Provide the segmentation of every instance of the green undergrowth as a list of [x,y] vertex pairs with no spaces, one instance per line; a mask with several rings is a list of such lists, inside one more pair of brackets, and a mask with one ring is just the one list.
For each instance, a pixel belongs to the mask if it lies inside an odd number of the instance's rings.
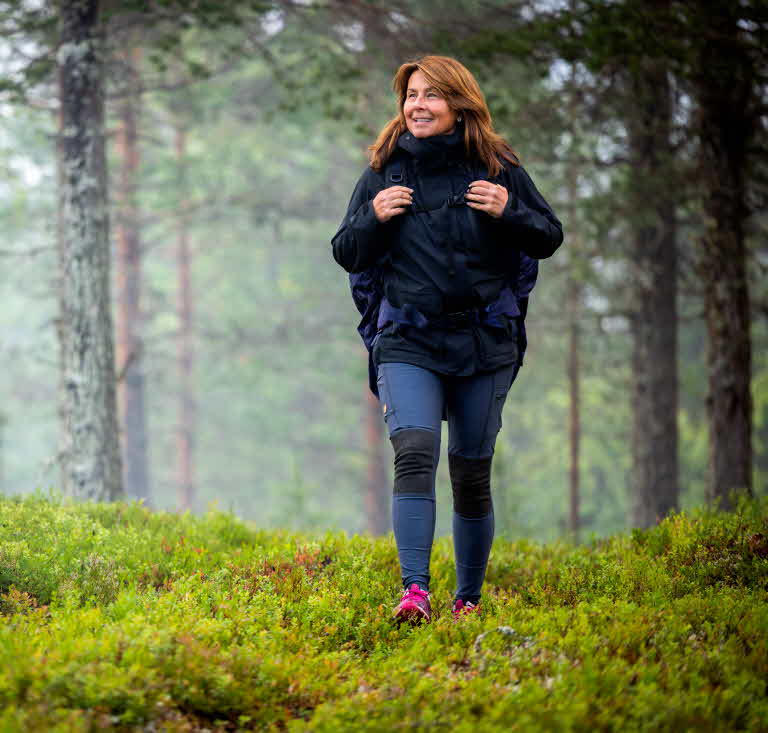
[[311,535],[256,529],[229,514],[213,510],[201,517],[152,512],[139,503],[81,504],[40,495],[0,499],[0,731],[86,731],[106,729],[156,731],[308,730],[331,731],[451,730],[470,731],[768,730],[768,499],[745,503],[733,514],[700,513],[674,515],[654,528],[582,545],[495,541],[483,596],[484,614],[453,622],[449,611],[455,579],[451,538],[438,539],[432,557],[434,623],[424,628],[393,627],[388,619],[399,595],[399,569],[393,535],[378,539],[334,533]]

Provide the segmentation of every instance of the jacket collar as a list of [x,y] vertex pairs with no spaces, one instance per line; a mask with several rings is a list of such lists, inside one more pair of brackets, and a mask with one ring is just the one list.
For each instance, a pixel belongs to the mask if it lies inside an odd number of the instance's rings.
[[410,154],[421,164],[431,167],[436,167],[453,160],[463,157],[464,129],[463,124],[457,124],[453,132],[445,135],[437,135],[425,138],[416,138],[408,130],[399,136],[397,146]]

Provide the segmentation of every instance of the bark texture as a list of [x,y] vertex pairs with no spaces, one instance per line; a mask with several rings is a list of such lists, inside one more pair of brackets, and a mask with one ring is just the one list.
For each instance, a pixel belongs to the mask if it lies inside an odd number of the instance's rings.
[[752,493],[752,424],[750,315],[744,225],[748,212],[746,201],[746,172],[749,148],[754,136],[758,119],[756,108],[756,72],[738,26],[738,3],[731,7],[718,3],[711,8],[713,26],[718,30],[703,44],[700,60],[707,72],[696,79],[697,122],[700,145],[700,181],[705,192],[703,200],[704,233],[701,239],[700,264],[704,293],[708,340],[707,348],[710,467],[709,501],[720,501],[722,508],[732,508],[731,492]]
[[65,493],[87,500],[113,500],[122,496],[121,466],[116,409],[114,351],[110,305],[110,251],[104,142],[103,75],[103,49],[97,0],[63,0],[60,4],[60,43],[58,54],[62,119],[61,253],[61,338],[63,367],[61,455]]
[[142,321],[140,302],[142,280],[141,249],[137,195],[139,168],[138,128],[140,115],[140,95],[138,71],[140,52],[136,47],[125,53],[122,58],[126,74],[124,92],[119,104],[119,118],[116,143],[120,169],[118,182],[117,235],[117,328],[116,357],[121,376],[118,385],[118,404],[120,409],[125,491],[129,497],[150,500],[145,400],[145,381],[143,368]]
[[677,408],[678,400],[677,353],[677,264],[675,210],[675,192],[670,184],[671,157],[670,136],[672,117],[671,90],[667,72],[663,64],[649,59],[644,61],[634,75],[631,86],[632,107],[629,128],[633,204],[631,265],[632,405],[632,525],[639,527],[650,527],[679,506]]

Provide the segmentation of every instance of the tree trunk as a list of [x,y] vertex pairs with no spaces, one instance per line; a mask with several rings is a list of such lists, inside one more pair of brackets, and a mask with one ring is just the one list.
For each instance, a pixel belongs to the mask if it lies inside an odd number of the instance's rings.
[[677,420],[678,392],[677,365],[677,267],[675,209],[675,192],[669,182],[671,166],[670,129],[672,120],[671,87],[664,64],[646,59],[634,74],[629,88],[632,102],[628,123],[631,164],[631,194],[633,205],[631,262],[632,410],[632,496],[631,519],[633,526],[646,527],[653,525],[678,506],[678,443]]
[[578,541],[578,535],[580,527],[580,439],[581,435],[580,414],[581,403],[580,378],[580,329],[579,320],[581,308],[581,284],[578,280],[578,275],[572,272],[569,276],[567,297],[568,319],[568,346],[567,373],[569,388],[569,440],[570,452],[569,475],[569,508],[568,529],[574,541]]
[[140,53],[136,47],[124,54],[124,62],[127,73],[125,92],[119,104],[119,123],[117,135],[117,150],[120,167],[118,192],[117,247],[117,330],[116,353],[118,367],[122,377],[118,383],[118,402],[122,423],[122,442],[124,466],[124,480],[127,496],[150,500],[146,423],[140,302],[141,282],[141,251],[137,197],[139,166],[139,152],[137,140],[140,94],[138,81]]
[[[64,397],[65,371],[63,318],[65,310],[64,303],[63,274],[65,270],[64,247],[64,234],[63,193],[65,180],[64,175],[63,154],[63,106],[60,102],[55,113],[56,136],[55,141],[56,179],[56,248],[58,268],[54,280],[57,299],[58,313],[54,321],[59,352],[58,365],[58,394],[57,417],[60,426],[64,427],[65,403]],[[57,462],[59,475],[59,484],[62,488],[66,485],[64,465],[60,451]],[[62,80],[62,68],[59,64],[56,70],[57,84],[61,100]]]
[[178,346],[179,405],[177,433],[178,507],[180,511],[193,510],[195,501],[195,488],[193,462],[195,423],[195,404],[192,380],[193,360],[192,325],[191,268],[188,227],[186,172],[186,131],[180,123],[176,130],[176,155],[181,201],[178,219],[177,248],[178,290],[178,321],[179,325]]
[[103,72],[103,49],[98,0],[62,0],[60,7],[60,45],[57,56],[60,67],[60,99],[62,107],[62,150],[63,184],[60,190],[62,217],[62,311],[61,320],[63,372],[61,455],[66,494],[89,500],[113,500],[122,496],[121,467],[116,409],[114,354],[110,292],[110,250],[104,142]]
[[[368,531],[374,535],[384,535],[391,531],[392,524],[391,511],[392,488],[388,483],[387,460],[385,450],[385,431],[380,403],[369,390],[366,378],[364,387],[363,410],[363,420],[365,424],[365,448],[367,463],[365,509]],[[375,135],[376,124],[372,118],[370,99],[375,99],[379,93],[378,88],[371,87],[369,98],[361,105],[360,114],[368,137]],[[366,144],[361,151],[367,159],[368,152]],[[370,33],[370,28],[364,23],[364,34]],[[365,352],[366,376],[368,372],[367,365],[368,356]]]
[[707,71],[696,79],[695,89],[698,106],[698,133],[700,144],[700,182],[704,190],[703,205],[704,232],[700,244],[700,261],[708,336],[707,357],[709,392],[707,400],[709,431],[710,464],[709,501],[719,501],[722,508],[732,509],[731,492],[752,493],[752,450],[751,343],[744,221],[749,212],[746,203],[746,171],[748,151],[757,126],[755,69],[747,51],[742,45],[738,23],[738,3],[729,8],[718,2],[713,8],[702,10],[717,31],[702,46],[701,67]]
[[[581,435],[580,328],[582,297],[582,260],[584,256],[578,214],[578,177],[579,165],[574,159],[568,162],[567,174],[569,246],[568,251],[568,273],[566,298],[568,338],[568,352],[566,360],[566,371],[569,388],[569,425],[568,430],[569,452],[569,495],[568,530],[574,542],[578,541],[580,525],[580,451]],[[569,106],[572,123],[572,152],[576,158],[579,137],[576,76],[574,68],[572,72]]]
[[384,437],[380,403],[369,390],[366,382],[365,390],[366,394],[364,411],[367,463],[367,479],[365,505],[368,531],[374,535],[385,535],[389,530],[390,525],[389,506],[389,488],[387,484],[387,473],[385,459],[383,451]]

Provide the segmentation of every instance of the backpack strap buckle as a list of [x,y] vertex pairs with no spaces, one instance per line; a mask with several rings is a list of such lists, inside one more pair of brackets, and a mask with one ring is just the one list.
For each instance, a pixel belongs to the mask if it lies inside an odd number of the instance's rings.
[[448,207],[453,207],[460,206],[466,204],[466,200],[465,197],[467,192],[466,190],[458,194],[454,195],[454,194],[449,195],[447,199],[447,203]]

